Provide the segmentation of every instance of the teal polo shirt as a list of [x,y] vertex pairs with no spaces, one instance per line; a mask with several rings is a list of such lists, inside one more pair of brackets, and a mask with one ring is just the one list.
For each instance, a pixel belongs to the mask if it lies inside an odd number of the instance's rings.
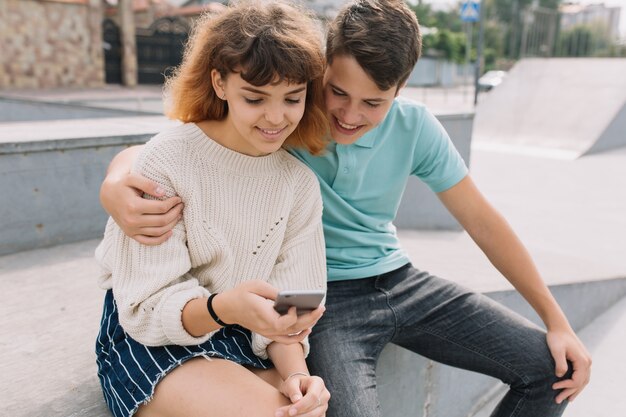
[[394,101],[387,116],[379,126],[364,135],[355,143],[350,145],[330,144],[326,153],[320,156],[313,156],[303,149],[292,150],[293,154],[311,168],[318,175],[324,204],[323,221],[329,281],[364,278],[389,272],[409,262],[408,256],[400,246],[393,223],[409,176],[415,175],[427,184],[431,190],[437,193],[452,187],[465,177],[468,171],[466,165],[438,120],[422,105],[399,96]]

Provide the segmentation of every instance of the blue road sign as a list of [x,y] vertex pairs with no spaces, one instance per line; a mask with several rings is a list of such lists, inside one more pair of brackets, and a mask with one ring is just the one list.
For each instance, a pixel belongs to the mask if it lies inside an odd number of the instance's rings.
[[460,13],[461,20],[467,22],[475,22],[479,21],[480,17],[480,3],[476,1],[469,0],[462,3]]

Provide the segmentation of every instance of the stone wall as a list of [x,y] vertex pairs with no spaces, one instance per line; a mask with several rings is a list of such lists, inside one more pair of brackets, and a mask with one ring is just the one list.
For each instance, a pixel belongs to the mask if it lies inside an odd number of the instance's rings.
[[8,89],[71,87],[95,87],[104,85],[104,64],[101,29],[102,13],[100,0],[0,0],[0,44],[2,48],[0,55],[0,89]]

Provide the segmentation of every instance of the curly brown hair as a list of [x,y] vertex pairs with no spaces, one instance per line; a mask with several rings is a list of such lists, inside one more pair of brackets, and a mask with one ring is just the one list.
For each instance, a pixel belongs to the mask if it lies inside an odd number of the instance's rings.
[[303,147],[313,154],[319,154],[326,147],[328,126],[324,110],[323,88],[322,81],[325,63],[322,47],[322,36],[316,23],[308,14],[292,5],[280,2],[261,2],[243,1],[231,6],[219,15],[204,15],[197,22],[186,46],[183,61],[171,77],[166,80],[167,116],[185,122],[200,122],[206,120],[222,120],[228,115],[228,105],[216,95],[211,82],[211,70],[216,69],[224,80],[229,74],[237,72],[247,82],[256,86],[279,83],[283,81],[296,84],[307,83],[307,90],[304,114],[296,129],[283,144],[288,147]]

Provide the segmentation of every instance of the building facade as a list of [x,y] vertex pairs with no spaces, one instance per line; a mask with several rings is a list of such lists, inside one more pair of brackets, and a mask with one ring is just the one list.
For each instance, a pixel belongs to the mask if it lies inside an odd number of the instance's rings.
[[7,89],[71,87],[96,87],[104,84],[104,70],[102,40],[102,9],[100,0],[1,0],[0,5],[0,43],[2,50],[0,57],[0,89]]

